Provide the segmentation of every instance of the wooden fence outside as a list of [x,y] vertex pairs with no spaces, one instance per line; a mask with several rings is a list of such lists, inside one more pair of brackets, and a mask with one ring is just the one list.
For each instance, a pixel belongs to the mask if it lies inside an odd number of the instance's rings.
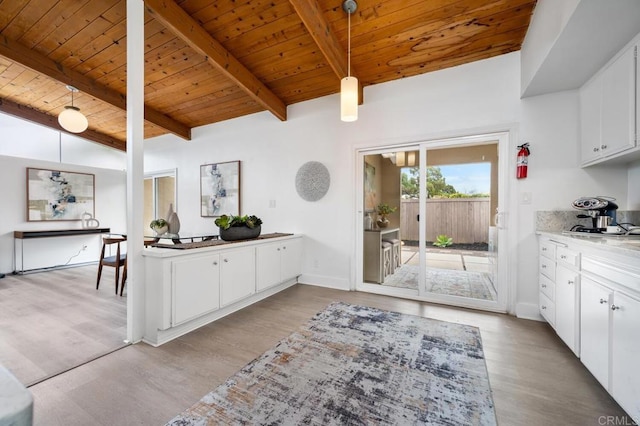
[[[446,235],[452,238],[454,243],[469,243],[488,242],[488,234],[491,221],[490,198],[457,198],[455,199],[430,199],[426,200],[427,228],[426,241],[434,241],[440,235]],[[419,241],[419,224],[424,223],[423,219],[419,222],[416,219],[419,213],[419,200],[401,200],[400,208],[401,238],[406,241]]]

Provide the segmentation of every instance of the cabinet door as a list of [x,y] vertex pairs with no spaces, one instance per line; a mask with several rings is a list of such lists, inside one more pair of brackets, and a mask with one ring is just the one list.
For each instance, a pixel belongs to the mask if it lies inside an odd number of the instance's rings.
[[302,271],[302,241],[301,237],[296,239],[288,240],[281,243],[281,282],[287,281],[300,275]]
[[575,354],[579,356],[579,308],[577,298],[578,274],[574,271],[568,269],[564,267],[558,266],[556,272],[556,299],[555,303],[556,309],[555,327],[557,333]]
[[602,121],[600,150],[603,156],[609,156],[635,146],[635,47],[628,50],[605,70],[602,75],[603,80],[602,103]]
[[259,291],[278,284],[281,282],[281,243],[274,243],[256,247],[256,281],[257,291]]
[[255,267],[255,248],[249,247],[243,249],[233,250],[220,253],[220,261],[221,269],[220,273],[221,299],[221,305],[225,306],[245,297],[249,296],[255,293],[256,286]]
[[609,389],[609,347],[610,305],[613,292],[606,287],[600,285],[590,279],[583,276],[580,284],[581,302],[580,307],[581,313],[580,332],[580,354],[582,362],[602,385],[605,389]]
[[219,308],[220,267],[218,254],[182,260],[172,262],[172,326],[177,325]]
[[591,81],[580,89],[579,98],[580,109],[581,149],[581,163],[588,163],[600,157],[601,123],[602,85],[602,76],[598,75]]
[[640,419],[640,369],[637,362],[640,358],[640,339],[639,335],[640,313],[640,301],[622,293],[614,292],[612,309],[612,395],[624,410],[634,419]]

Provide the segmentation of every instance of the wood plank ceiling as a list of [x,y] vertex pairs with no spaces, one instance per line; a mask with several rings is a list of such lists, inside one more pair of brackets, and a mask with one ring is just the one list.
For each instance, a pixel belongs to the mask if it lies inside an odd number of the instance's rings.
[[[172,133],[189,140],[191,128],[267,110],[277,119],[286,120],[286,106],[296,103],[339,92],[340,80],[346,73],[347,17],[339,0],[145,0],[145,138]],[[56,117],[71,100],[66,84],[79,88],[73,103],[89,118],[89,129],[79,136],[121,150],[125,149],[126,125],[126,0],[0,0],[0,110],[60,130]],[[359,0],[357,10],[352,16],[352,73],[366,86],[446,68],[519,50],[529,24],[536,0]]]

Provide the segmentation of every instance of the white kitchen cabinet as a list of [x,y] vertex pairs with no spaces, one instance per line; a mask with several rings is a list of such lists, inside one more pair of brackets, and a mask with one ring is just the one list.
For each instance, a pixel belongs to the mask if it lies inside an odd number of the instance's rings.
[[601,143],[601,119],[602,97],[602,75],[597,75],[589,82],[581,88],[579,94],[581,142],[581,164],[586,164],[591,163],[601,157],[600,147]]
[[589,278],[581,277],[581,301],[580,305],[581,313],[580,331],[581,360],[603,387],[609,389],[609,377],[610,313],[610,306],[613,295],[613,291]]
[[300,240],[288,240],[282,242],[267,244],[256,248],[256,262],[257,278],[256,276],[257,291],[260,291],[301,275],[301,258],[302,248]]
[[225,306],[251,295],[255,293],[256,289],[256,278],[255,274],[256,268],[255,247],[248,247],[248,248],[226,251],[220,253],[220,294],[221,306]]
[[636,148],[636,54],[637,46],[631,46],[580,89],[579,100],[580,106],[581,152],[581,162],[582,166],[595,164],[619,153]]
[[[184,250],[161,248],[147,248],[143,250],[145,265],[145,318],[144,341],[154,346],[160,345],[294,285],[301,270],[300,262],[304,243],[302,236],[278,234],[274,237],[268,234],[260,239],[236,242],[216,242],[210,246]],[[256,291],[257,258],[256,253],[257,247],[272,245],[281,248],[279,273],[281,281],[259,292]]]
[[172,262],[172,317],[171,324],[175,326],[214,310],[220,308],[219,254],[210,255],[180,260]]
[[579,273],[558,264],[556,271],[556,279],[555,286],[556,294],[555,325],[556,333],[577,356],[580,351],[579,342],[579,289]]
[[612,371],[611,386],[611,392],[614,398],[627,413],[634,419],[640,419],[640,370],[637,365],[640,358],[640,299],[633,298],[622,292],[615,291],[611,307],[612,313],[612,337],[611,352],[612,356],[611,363]]

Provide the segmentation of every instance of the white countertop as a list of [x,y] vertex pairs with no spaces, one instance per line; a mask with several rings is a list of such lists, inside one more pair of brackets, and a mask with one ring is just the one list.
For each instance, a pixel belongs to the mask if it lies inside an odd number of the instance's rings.
[[618,235],[592,234],[587,233],[579,234],[569,234],[558,231],[538,231],[537,234],[543,236],[567,243],[575,243],[597,249],[602,249],[613,254],[618,254],[633,257],[640,259],[640,235],[632,235],[628,236]]

